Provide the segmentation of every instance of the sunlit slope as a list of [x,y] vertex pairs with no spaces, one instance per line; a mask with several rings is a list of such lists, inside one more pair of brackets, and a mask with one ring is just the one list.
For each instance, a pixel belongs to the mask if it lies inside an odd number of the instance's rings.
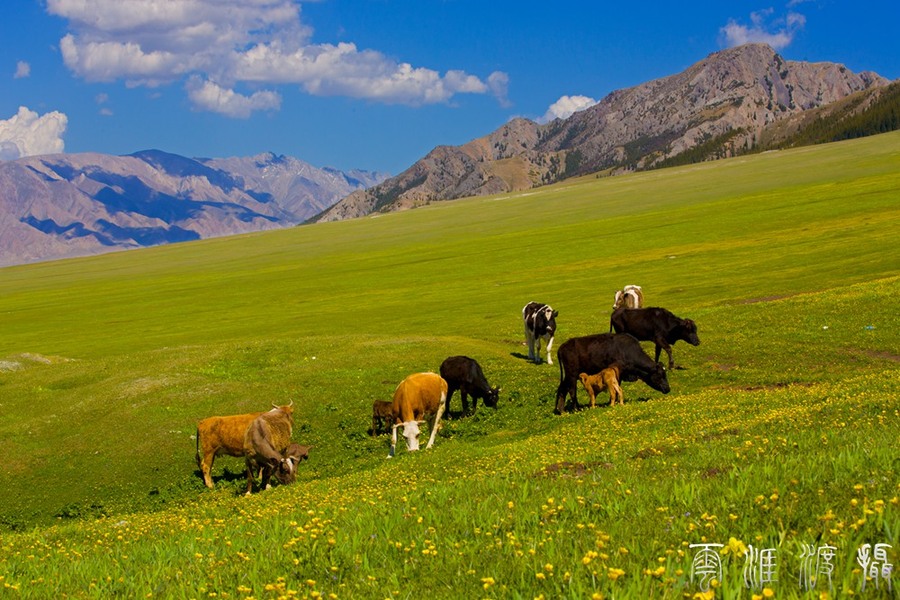
[[[492,383],[503,386],[500,411],[450,424],[438,442],[444,452],[552,432],[568,425],[550,414],[558,375],[557,367],[533,366],[522,359],[521,307],[529,300],[548,302],[560,311],[557,346],[569,337],[606,330],[613,292],[626,283],[642,284],[648,302],[698,320],[702,346],[676,345],[675,357],[689,369],[673,373],[671,399],[724,385],[739,387],[829,381],[853,373],[878,372],[897,364],[896,276],[900,271],[900,133],[616,178],[587,178],[514,196],[464,200],[373,218],[0,270],[0,455],[0,518],[13,525],[64,516],[149,508],[206,495],[194,471],[192,429],[201,416],[258,410],[293,399],[297,406],[297,440],[317,445],[306,476],[314,478],[382,467],[385,441],[366,436],[371,400],[389,398],[397,382],[410,371],[435,370],[445,356],[465,353],[480,359]],[[626,398],[662,398],[641,384],[626,384]],[[239,473],[241,461],[225,458],[215,468]],[[242,486],[233,479],[219,482],[227,496]],[[864,286],[879,279],[874,297]]]

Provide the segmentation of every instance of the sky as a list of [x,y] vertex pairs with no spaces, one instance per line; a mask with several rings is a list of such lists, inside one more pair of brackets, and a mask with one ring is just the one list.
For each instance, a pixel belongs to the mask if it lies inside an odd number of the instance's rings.
[[455,0],[11,0],[0,7],[0,161],[41,154],[93,152],[122,155],[152,148],[191,157],[249,156],[269,152],[296,157],[315,166],[399,174],[438,145],[459,145],[490,133],[516,116],[543,122],[586,108],[614,91],[678,73],[712,53],[748,42],[767,42],[787,60],[842,63],[853,72],[871,70],[889,79],[900,79],[900,2],[824,0],[654,2]]

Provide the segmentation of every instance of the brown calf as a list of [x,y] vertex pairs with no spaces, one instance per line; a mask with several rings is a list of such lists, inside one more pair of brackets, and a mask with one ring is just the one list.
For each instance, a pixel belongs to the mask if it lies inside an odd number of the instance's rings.
[[393,403],[389,401],[374,400],[373,404],[372,423],[371,435],[374,436],[379,434],[383,429],[387,429],[393,422]]
[[619,382],[619,367],[614,365],[608,368],[604,369],[599,373],[594,375],[589,375],[585,373],[580,373],[579,377],[590,398],[590,406],[594,408],[596,395],[606,389],[609,393],[611,406],[615,405],[617,400],[624,405],[624,397]]

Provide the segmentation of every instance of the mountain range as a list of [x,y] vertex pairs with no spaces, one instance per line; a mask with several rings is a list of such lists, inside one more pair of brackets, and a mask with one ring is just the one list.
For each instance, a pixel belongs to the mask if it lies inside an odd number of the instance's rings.
[[188,158],[152,149],[123,157],[89,153],[36,156],[0,163],[0,266],[38,261],[356,217],[411,208],[442,200],[523,190],[586,174],[607,175],[732,156],[742,153],[836,139],[854,127],[863,135],[900,128],[900,86],[870,71],[854,73],[841,64],[786,61],[767,45],[750,44],[714,53],[680,73],[613,92],[592,107],[543,125],[518,117],[491,133],[460,146],[439,146],[395,178],[379,173],[316,168],[298,159],[270,154],[220,159]]
[[766,44],[750,44],[714,53],[680,73],[611,93],[592,107],[543,125],[524,119],[514,119],[492,133],[460,146],[439,146],[402,173],[368,189],[356,191],[316,217],[312,221],[329,221],[410,208],[441,200],[518,191],[589,173],[613,174],[665,165],[690,152],[695,160],[724,157],[751,150],[793,131],[785,123],[794,123],[794,130],[804,123],[800,116],[845,102],[844,117],[867,110],[891,81],[869,71],[856,74],[837,63],[811,63],[785,60]]
[[266,153],[250,157],[215,159],[193,159],[156,150],[148,150],[125,156],[85,153],[34,156],[0,163],[0,266],[93,254],[103,252],[299,225],[355,190],[375,185],[387,175],[363,171],[344,172],[328,168],[321,169],[294,158]]

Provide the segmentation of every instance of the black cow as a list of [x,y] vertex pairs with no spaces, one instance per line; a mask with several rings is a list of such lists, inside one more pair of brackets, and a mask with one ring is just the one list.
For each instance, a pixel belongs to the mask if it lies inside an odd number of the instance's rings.
[[530,301],[522,310],[526,340],[529,350],[529,360],[537,363],[541,363],[540,352],[540,342],[543,338],[546,342],[547,362],[552,365],[551,351],[554,335],[557,327],[555,319],[558,315],[558,311],[554,310],[548,305]]
[[569,339],[561,345],[557,353],[560,370],[560,382],[557,392],[555,414],[561,414],[566,406],[566,396],[570,396],[572,407],[578,409],[577,396],[577,385],[580,373],[595,374],[614,365],[619,368],[621,381],[636,381],[640,379],[652,388],[666,394],[670,391],[665,368],[651,359],[641,347],[637,339],[627,334],[619,334],[605,333]]
[[657,307],[635,309],[621,308],[614,311],[610,320],[610,332],[614,329],[616,333],[627,333],[642,341],[651,341],[655,343],[655,361],[659,361],[661,350],[665,350],[668,356],[668,368],[672,370],[675,366],[672,355],[671,345],[679,340],[683,340],[695,346],[700,344],[697,332],[697,326],[693,320],[679,318],[666,309]]
[[464,414],[468,413],[468,395],[472,395],[473,403],[473,414],[477,409],[477,402],[480,397],[486,406],[496,408],[500,389],[496,387],[490,387],[479,364],[474,359],[464,356],[452,356],[444,360],[440,367],[440,376],[448,382],[448,388],[445,412],[449,417],[450,411],[450,401],[454,391],[459,390],[461,394]]

